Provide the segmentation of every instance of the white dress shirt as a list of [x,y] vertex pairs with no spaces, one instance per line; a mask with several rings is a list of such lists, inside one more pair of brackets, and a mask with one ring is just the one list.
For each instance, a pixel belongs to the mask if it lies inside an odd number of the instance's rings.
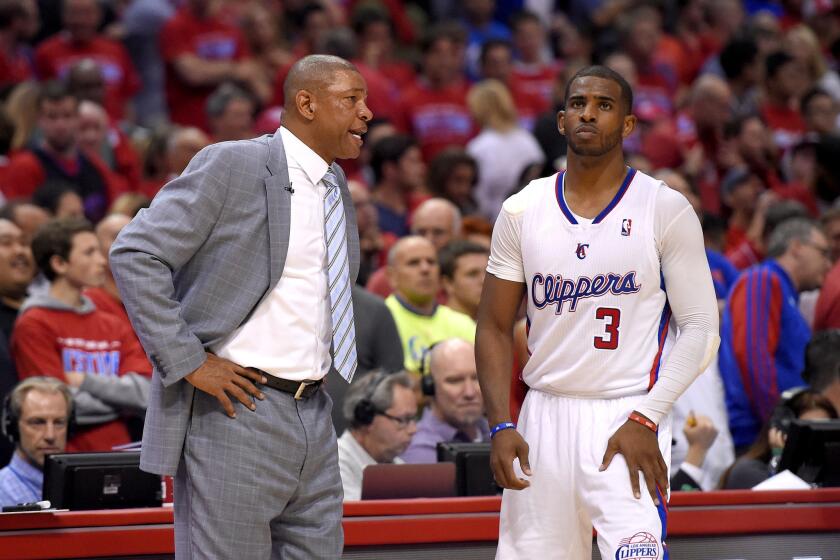
[[[337,439],[339,464],[344,494],[344,501],[361,500],[361,495],[364,469],[370,465],[378,464],[362,446],[348,429]],[[403,464],[403,460],[398,457],[392,463]]]
[[248,321],[211,349],[218,355],[245,367],[254,367],[281,378],[297,381],[323,378],[330,370],[331,322],[327,282],[324,230],[324,198],[327,188],[321,181],[329,166],[324,160],[285,127],[279,129],[284,146],[289,176],[294,191],[291,197],[291,220],[288,251],[282,275],[275,288],[260,303]]

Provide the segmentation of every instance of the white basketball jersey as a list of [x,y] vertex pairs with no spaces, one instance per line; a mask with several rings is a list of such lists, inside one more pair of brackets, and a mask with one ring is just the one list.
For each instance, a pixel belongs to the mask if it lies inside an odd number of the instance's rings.
[[522,218],[521,252],[527,290],[528,345],[531,356],[523,372],[524,381],[531,387],[562,395],[595,398],[610,398],[646,393],[656,380],[669,328],[670,316],[654,231],[654,210],[657,191],[668,187],[663,183],[631,168],[613,200],[592,221],[575,216],[564,202],[563,173],[529,183],[528,202]]

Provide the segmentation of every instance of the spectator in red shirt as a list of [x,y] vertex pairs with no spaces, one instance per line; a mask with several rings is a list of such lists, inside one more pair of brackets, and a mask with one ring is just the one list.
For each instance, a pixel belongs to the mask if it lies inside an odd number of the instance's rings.
[[519,125],[526,130],[533,130],[536,120],[549,106],[542,97],[528,91],[520,80],[512,73],[513,67],[513,47],[509,42],[500,40],[488,40],[482,47],[480,58],[480,71],[483,78],[497,80],[506,86],[512,97],[518,116]]
[[42,184],[48,180],[59,180],[72,184],[84,202],[85,214],[90,220],[98,221],[105,213],[108,206],[122,191],[122,185],[95,154],[84,153],[78,146],[78,100],[60,82],[50,82],[43,87],[38,103],[39,125],[44,137],[39,145],[29,150],[19,152],[12,157],[8,169],[8,182],[4,193],[7,198],[28,198]]
[[151,370],[141,347],[122,321],[96,308],[82,292],[85,287],[103,284],[106,261],[91,225],[83,220],[65,219],[51,221],[41,229],[33,241],[33,251],[37,264],[50,282],[49,293],[31,297],[23,305],[12,335],[11,347],[21,379],[41,374],[57,378],[78,389],[75,398],[78,416],[89,419],[67,445],[70,451],[102,451],[131,441],[124,416],[143,413],[146,407]]
[[761,114],[771,131],[775,145],[780,150],[785,151],[800,141],[806,129],[802,117],[796,107],[800,98],[810,86],[803,64],[785,51],[777,51],[768,55],[765,60],[764,93],[764,101],[760,108]]
[[415,79],[415,71],[412,65],[395,57],[396,46],[394,35],[394,24],[386,12],[376,6],[361,6],[355,12],[352,23],[353,29],[359,40],[359,60],[369,67],[378,71],[390,81],[392,86],[400,90],[413,84]]
[[249,139],[255,137],[254,126],[257,109],[257,102],[249,92],[229,82],[224,82],[207,98],[206,111],[212,137],[215,142]]
[[31,78],[32,74],[32,69],[29,61],[25,54],[22,43],[27,37],[27,24],[28,16],[22,0],[3,0],[0,4],[0,90]]
[[511,23],[513,34],[513,44],[515,48],[515,59],[513,63],[512,74],[513,78],[518,81],[524,91],[541,98],[545,107],[550,107],[553,102],[553,93],[554,81],[560,69],[560,64],[552,59],[546,39],[546,29],[539,17],[535,13],[528,11],[522,11],[514,17]]
[[180,11],[164,25],[160,38],[161,49],[166,68],[166,94],[171,120],[177,124],[209,130],[205,111],[207,98],[221,82],[232,79],[246,83],[257,92],[262,85],[262,69],[247,58],[248,54],[239,29],[225,23],[211,13],[210,0],[188,0]]
[[423,73],[414,84],[402,93],[400,116],[397,120],[397,127],[404,132],[412,135],[418,140],[425,161],[429,161],[441,150],[451,145],[462,146],[474,135],[474,124],[466,104],[468,86],[462,74],[464,54],[464,40],[463,29],[456,24],[447,24],[433,28],[423,42]]
[[121,120],[126,113],[126,107],[132,96],[139,91],[141,85],[139,77],[124,46],[118,42],[98,34],[97,30],[102,18],[101,10],[97,0],[64,0],[62,13],[64,30],[58,34],[43,41],[36,50],[35,63],[38,75],[43,80],[60,78],[64,79],[74,63],[84,58],[92,58],[102,67],[108,91],[103,105],[114,120]]

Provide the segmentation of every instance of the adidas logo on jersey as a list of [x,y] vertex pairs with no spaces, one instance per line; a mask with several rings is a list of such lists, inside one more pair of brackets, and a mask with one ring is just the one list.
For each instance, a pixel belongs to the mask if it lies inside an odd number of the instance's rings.
[[556,315],[562,314],[564,303],[569,302],[568,311],[575,312],[579,299],[598,297],[611,293],[615,295],[620,295],[637,293],[642,287],[636,283],[636,271],[631,271],[623,275],[612,273],[598,275],[592,278],[582,276],[575,280],[564,278],[560,275],[544,275],[537,273],[532,277],[531,292],[532,301],[538,309],[542,309],[549,305],[557,305]]

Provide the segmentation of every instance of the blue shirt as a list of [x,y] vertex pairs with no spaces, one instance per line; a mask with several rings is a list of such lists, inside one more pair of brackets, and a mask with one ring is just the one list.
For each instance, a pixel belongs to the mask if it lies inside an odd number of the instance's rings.
[[724,255],[707,248],[705,251],[712,276],[715,293],[717,299],[726,299],[730,289],[738,278],[739,272]]
[[810,328],[798,309],[798,291],[785,270],[774,260],[769,259],[744,271],[735,283],[728,296],[722,322],[719,367],[725,389],[730,428],[736,447],[748,446],[754,442],[764,422],[768,420],[782,392],[789,388],[805,384],[802,378],[805,350],[811,336]]
[[21,457],[19,453],[15,452],[9,465],[0,470],[0,507],[40,501],[42,497],[43,471]]
[[440,420],[433,412],[429,406],[424,411],[421,419],[417,424],[417,430],[409,446],[401,457],[406,463],[437,463],[437,443],[442,442],[463,442],[467,443],[476,441],[485,442],[490,441],[489,427],[486,419],[482,417],[478,423],[478,439],[474,440],[453,426]]

